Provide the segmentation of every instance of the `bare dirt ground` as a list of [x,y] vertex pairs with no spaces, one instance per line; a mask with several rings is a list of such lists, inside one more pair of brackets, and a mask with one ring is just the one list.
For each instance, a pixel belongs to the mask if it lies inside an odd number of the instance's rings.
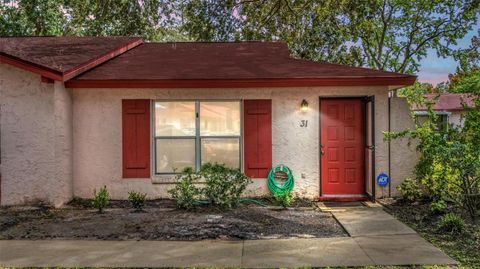
[[210,207],[201,207],[194,211],[186,211],[175,209],[172,202],[167,200],[149,202],[143,212],[134,212],[125,201],[114,202],[103,214],[97,213],[95,209],[89,208],[88,203],[78,202],[62,209],[52,209],[44,207],[20,208],[13,207],[0,209],[0,239],[86,239],[117,240],[191,240],[214,239],[255,239],[305,237],[336,237],[347,236],[343,229],[329,213],[323,213],[310,207],[300,207],[284,210],[275,210],[252,205],[242,205],[236,209],[225,211]]

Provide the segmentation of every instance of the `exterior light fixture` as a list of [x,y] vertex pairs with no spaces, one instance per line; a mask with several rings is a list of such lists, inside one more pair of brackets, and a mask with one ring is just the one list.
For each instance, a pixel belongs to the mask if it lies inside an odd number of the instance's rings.
[[308,111],[308,103],[304,98],[301,103],[301,111],[304,112]]

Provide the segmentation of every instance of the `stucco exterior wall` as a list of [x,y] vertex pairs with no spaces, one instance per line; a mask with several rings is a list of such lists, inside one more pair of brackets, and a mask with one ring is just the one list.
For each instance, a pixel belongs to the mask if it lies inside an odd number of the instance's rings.
[[[392,140],[390,145],[391,149],[391,165],[390,174],[392,182],[390,186],[391,196],[395,196],[399,195],[397,189],[398,185],[404,180],[409,177],[413,177],[414,168],[418,160],[418,155],[415,149],[416,144],[414,140],[411,140],[409,144],[409,138],[397,138],[399,139]],[[396,97],[395,96],[391,98],[391,132],[399,132],[410,128],[414,128],[415,124],[406,98]]]
[[[375,95],[375,107],[376,173],[387,172],[388,164],[387,144],[383,138],[383,132],[388,129],[387,105],[388,95],[386,87],[378,86],[374,87],[328,87],[237,89],[73,89],[73,124],[74,196],[86,198],[91,197],[94,189],[106,185],[114,199],[125,199],[131,189],[147,193],[149,198],[168,197],[167,191],[173,184],[158,183],[166,180],[157,176],[147,179],[122,179],[121,99],[161,99],[184,100],[209,99],[272,99],[273,157],[273,164],[285,164],[293,170],[295,179],[295,192],[299,195],[310,198],[319,197],[319,161],[319,96],[358,96]],[[254,183],[248,188],[247,195],[263,195],[268,193],[265,179],[254,179]],[[306,112],[300,112],[300,103],[304,98],[308,101],[310,110]],[[303,129],[299,126],[301,120],[308,120],[308,127]]]
[[0,148],[1,160],[0,171],[2,176],[1,181],[1,205],[27,204],[41,200],[58,206],[70,200],[72,196],[72,141],[71,124],[72,120],[71,107],[71,95],[60,82],[47,84],[41,82],[40,76],[0,63]]

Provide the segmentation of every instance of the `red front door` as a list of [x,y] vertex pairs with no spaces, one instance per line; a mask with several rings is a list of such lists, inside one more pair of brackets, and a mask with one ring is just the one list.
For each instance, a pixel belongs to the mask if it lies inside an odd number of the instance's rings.
[[364,153],[365,146],[364,121],[364,104],[361,99],[342,99],[321,99],[320,103],[321,139],[321,191],[322,195],[361,195],[365,194],[365,170]]

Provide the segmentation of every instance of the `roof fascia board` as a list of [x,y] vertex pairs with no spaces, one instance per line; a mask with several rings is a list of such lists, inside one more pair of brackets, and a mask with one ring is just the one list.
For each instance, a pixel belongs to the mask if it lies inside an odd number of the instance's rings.
[[9,55],[1,54],[0,52],[0,63],[10,64],[11,65],[19,68],[39,75],[50,79],[62,81],[63,77],[62,73],[42,66],[37,65],[33,63],[29,62],[13,57]]
[[243,88],[266,87],[300,87],[323,86],[378,86],[401,85],[407,86],[413,84],[416,79],[415,75],[406,77],[385,77],[331,78],[297,78],[275,79],[199,79],[183,80],[179,79],[151,80],[74,80],[66,81],[65,86],[68,88]]

